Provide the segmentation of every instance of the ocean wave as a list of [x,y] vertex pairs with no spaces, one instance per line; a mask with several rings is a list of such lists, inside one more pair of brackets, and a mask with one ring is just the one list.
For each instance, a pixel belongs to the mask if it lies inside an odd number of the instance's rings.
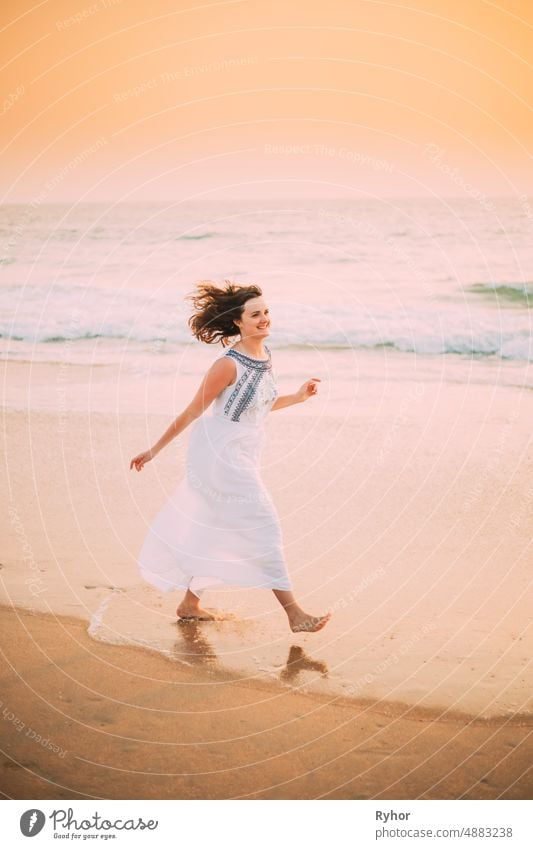
[[[311,342],[312,333],[295,342],[294,334],[276,333],[275,346],[277,350],[307,351],[311,350],[324,352],[389,349],[395,351],[423,356],[434,356],[452,354],[477,358],[494,357],[506,360],[529,361],[533,359],[533,336],[527,331],[504,333],[496,330],[480,334],[476,337],[469,333],[462,334],[450,331],[439,336],[421,333],[416,334],[369,338],[368,333],[323,337]],[[126,348],[149,345],[162,355],[173,353],[176,347],[191,344],[201,344],[184,331],[178,332],[171,337],[158,335],[123,333],[108,333],[85,331],[77,335],[43,334],[39,335],[34,333],[24,336],[2,332],[0,339],[31,344],[68,346],[94,341],[103,346],[107,342],[115,348],[122,342]]]
[[175,237],[175,240],[178,241],[192,240],[193,241],[207,239],[217,237],[219,234],[215,232],[204,232],[206,233],[192,234],[185,234]]
[[[328,301],[326,292],[319,300],[305,302],[302,293],[295,309],[285,308],[284,296],[273,310],[272,343],[278,349],[334,350],[383,349],[426,356],[454,354],[470,357],[530,362],[532,358],[532,313],[527,309],[495,309],[480,302],[465,309],[464,298],[430,299],[406,295],[396,304],[376,293],[341,305]],[[0,289],[0,337],[3,347],[42,345],[51,351],[52,346],[75,347],[80,357],[84,347],[102,352],[146,346],[162,355],[172,354],[176,346],[201,344],[195,340],[187,323],[190,311],[183,299],[183,292],[168,289],[157,292],[137,289],[120,290],[109,286],[76,286],[72,281],[51,286],[32,284],[9,284]],[[531,284],[491,284],[492,288],[504,286],[514,291],[527,293]]]
[[494,282],[496,283],[475,283],[465,287],[465,291],[492,299],[501,300],[522,307],[533,307],[533,282],[519,283],[510,282],[502,283]]

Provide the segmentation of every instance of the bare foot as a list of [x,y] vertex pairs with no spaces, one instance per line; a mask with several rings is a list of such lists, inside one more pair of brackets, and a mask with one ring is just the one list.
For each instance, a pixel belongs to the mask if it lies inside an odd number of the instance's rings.
[[315,632],[321,630],[327,623],[331,617],[331,611],[322,616],[311,616],[303,612],[294,616],[290,621],[290,625],[291,631],[296,632],[304,631],[307,632]]
[[180,619],[187,620],[192,620],[213,621],[220,618],[217,611],[211,611],[196,607],[180,604],[175,612]]
[[204,609],[198,606],[187,605],[182,603],[177,608],[176,613],[179,619],[189,621],[193,620],[208,621],[221,621],[235,618],[234,614],[214,609]]

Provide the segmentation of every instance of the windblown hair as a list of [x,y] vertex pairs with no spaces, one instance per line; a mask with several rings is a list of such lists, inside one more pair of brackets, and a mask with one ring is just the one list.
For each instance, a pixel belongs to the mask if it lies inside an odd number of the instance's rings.
[[187,320],[194,336],[199,340],[210,344],[221,341],[223,347],[229,344],[232,337],[239,335],[240,331],[234,320],[240,320],[246,301],[262,295],[262,291],[258,285],[238,285],[225,278],[223,287],[219,287],[210,280],[197,282],[195,292],[186,296],[186,300],[191,300],[196,312]]

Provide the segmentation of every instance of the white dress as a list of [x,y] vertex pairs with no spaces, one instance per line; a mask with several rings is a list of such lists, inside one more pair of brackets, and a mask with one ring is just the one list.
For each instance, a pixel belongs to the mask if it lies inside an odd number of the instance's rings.
[[235,381],[221,392],[203,415],[196,419],[191,428],[184,477],[156,516],[143,543],[138,560],[141,577],[159,590],[189,589],[199,596],[205,588],[223,585],[288,590],[292,589],[283,552],[282,534],[276,509],[260,476],[260,458],[264,435],[264,421],[278,394],[273,373],[270,349],[265,345],[267,360],[254,358],[228,347],[223,355],[233,358],[237,371]]

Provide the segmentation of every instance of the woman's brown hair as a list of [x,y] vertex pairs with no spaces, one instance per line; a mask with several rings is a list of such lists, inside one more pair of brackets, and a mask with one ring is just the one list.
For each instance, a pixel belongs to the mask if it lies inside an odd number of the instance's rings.
[[262,291],[258,285],[238,285],[225,278],[224,287],[220,287],[211,281],[201,281],[197,283],[195,291],[187,296],[185,300],[191,300],[196,312],[188,318],[188,323],[195,337],[199,340],[208,343],[215,343],[221,340],[223,348],[229,344],[229,340],[240,333],[238,326],[234,323],[235,319],[240,320],[246,301],[262,295]]

